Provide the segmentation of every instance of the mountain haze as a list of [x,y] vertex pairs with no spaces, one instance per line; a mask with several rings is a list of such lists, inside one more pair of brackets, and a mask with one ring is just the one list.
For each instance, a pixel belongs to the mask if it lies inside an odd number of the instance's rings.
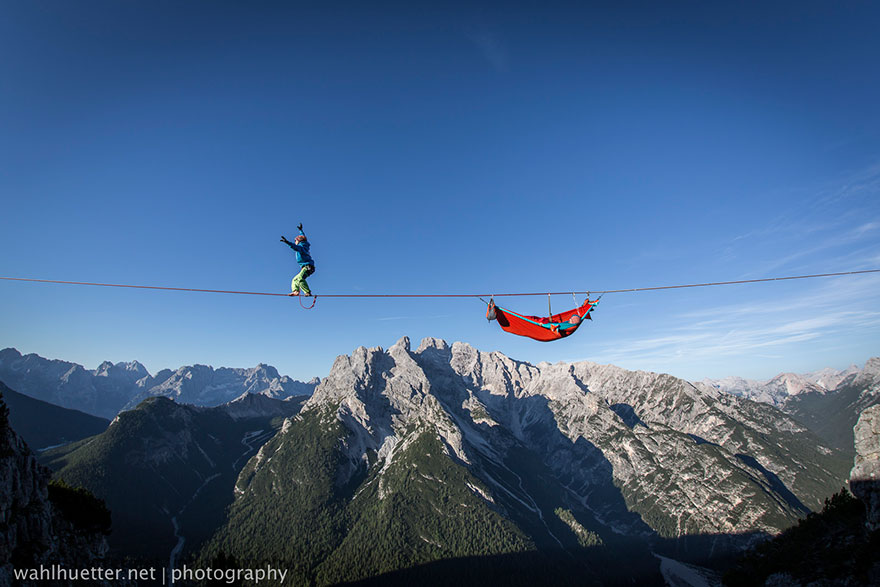
[[59,360],[49,360],[34,354],[23,355],[12,347],[0,351],[0,381],[22,394],[66,408],[75,409],[104,418],[112,418],[129,401],[133,391],[141,380],[148,376],[146,369],[138,362],[113,364],[104,362],[97,370],[90,371],[77,364]]
[[699,385],[706,386],[739,396],[774,405],[821,437],[827,445],[840,450],[849,459],[853,459],[853,429],[862,411],[880,402],[880,358],[875,357],[868,360],[862,369],[852,366],[840,371],[825,369],[807,375],[782,374],[766,382],[751,381],[735,377],[721,380],[705,380]]
[[38,451],[50,447],[82,439],[103,432],[111,421],[75,410],[66,409],[16,392],[0,382],[0,393],[9,409],[9,422],[31,448]]
[[794,417],[808,425],[832,446],[839,448],[851,459],[854,455],[852,431],[861,413],[868,408],[880,403],[880,358],[872,358],[867,362],[862,370],[851,374],[838,384],[833,393],[821,394],[802,394],[794,397],[786,402],[783,409]]
[[78,364],[57,360],[49,360],[34,354],[23,355],[11,347],[0,351],[0,380],[20,393],[60,406],[111,419],[121,411],[134,408],[143,400],[156,395],[174,399],[180,403],[211,407],[220,405],[233,400],[244,393],[261,394],[274,399],[284,399],[311,394],[318,380],[305,383],[280,375],[274,367],[262,364],[250,369],[234,368],[217,368],[203,365],[185,366],[174,371],[165,369],[152,376],[139,362],[117,363],[104,362],[96,370],[88,370]]

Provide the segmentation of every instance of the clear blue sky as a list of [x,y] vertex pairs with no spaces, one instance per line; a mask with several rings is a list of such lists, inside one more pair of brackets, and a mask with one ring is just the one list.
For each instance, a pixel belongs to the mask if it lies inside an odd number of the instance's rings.
[[[292,252],[278,241],[304,223],[319,270],[309,281],[317,293],[459,293],[598,290],[880,268],[880,6],[870,2],[657,2],[413,3],[3,0],[0,12],[0,171],[2,276],[286,293],[296,268]],[[102,361],[140,360],[152,372],[187,364],[246,367],[265,362],[298,379],[326,375],[335,357],[361,345],[388,347],[403,335],[460,340],[528,362],[590,360],[698,379],[736,374],[755,378],[860,363],[880,353],[880,275],[605,296],[590,322],[569,340],[546,344],[514,337],[486,321],[479,300],[321,300],[307,312],[294,299],[0,282],[0,345],[95,367]],[[544,313],[546,298],[516,298],[504,303],[523,313]],[[571,296],[554,299],[555,309],[570,307]]]

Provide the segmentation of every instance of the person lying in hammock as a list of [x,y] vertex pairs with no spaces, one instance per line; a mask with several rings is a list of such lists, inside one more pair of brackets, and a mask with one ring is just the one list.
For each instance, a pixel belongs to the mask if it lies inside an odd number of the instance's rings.
[[488,320],[497,320],[502,329],[510,333],[540,341],[547,342],[564,338],[572,334],[582,325],[584,320],[591,320],[590,314],[599,300],[592,300],[588,297],[581,306],[564,312],[546,317],[519,314],[510,310],[496,306],[492,298],[488,303],[486,316]]
[[310,245],[300,223],[297,227],[299,232],[292,243],[282,235],[280,240],[286,244],[296,252],[296,259],[301,268],[300,272],[292,279],[290,296],[297,296],[301,293],[306,296],[312,296],[308,283],[305,279],[315,273],[315,264],[310,254]]

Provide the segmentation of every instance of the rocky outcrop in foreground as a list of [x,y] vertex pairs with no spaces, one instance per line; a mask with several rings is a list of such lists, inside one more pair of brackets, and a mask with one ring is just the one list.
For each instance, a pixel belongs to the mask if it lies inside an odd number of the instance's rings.
[[880,405],[876,405],[863,411],[854,429],[854,439],[856,452],[855,463],[850,476],[850,486],[852,493],[866,505],[866,526],[871,531],[880,529]]
[[30,449],[8,424],[6,407],[0,398],[0,586],[29,584],[15,580],[14,569],[32,569],[57,565],[69,568],[89,568],[106,556],[107,548],[104,532],[109,530],[109,514],[98,501],[91,496],[62,485],[49,486],[50,472],[38,463]]

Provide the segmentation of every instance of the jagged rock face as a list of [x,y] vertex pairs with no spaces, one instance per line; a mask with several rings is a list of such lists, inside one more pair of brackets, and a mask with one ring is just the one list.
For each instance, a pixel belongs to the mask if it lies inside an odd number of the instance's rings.
[[880,399],[880,357],[869,359],[863,369],[850,379],[845,380],[840,387],[847,386],[859,390],[859,396],[856,405],[860,407],[860,411],[877,403]]
[[[11,582],[11,567],[9,563],[13,558],[14,552],[24,544],[37,544],[47,551],[51,544],[51,516],[48,503],[45,472],[39,465],[24,443],[11,429],[7,428],[0,439],[3,453],[0,457],[0,528],[5,529],[0,536],[0,560],[7,561],[8,568],[4,568],[7,584]],[[36,514],[28,515],[28,510],[34,510]]]
[[827,368],[811,373],[808,377],[811,382],[829,391],[835,389],[847,378],[860,372],[860,369],[855,365],[851,365],[843,370]]
[[839,387],[846,389],[852,389],[858,391],[858,399],[853,403],[860,413],[870,406],[876,405],[880,398],[880,356],[869,360],[861,371],[842,382]]
[[863,411],[854,429],[854,439],[856,454],[855,463],[850,475],[850,486],[853,493],[865,503],[867,512],[866,524],[870,531],[880,529],[880,404]]
[[0,462],[0,585],[15,585],[13,568],[34,568],[40,565],[60,564],[69,567],[87,568],[103,558],[109,548],[102,534],[79,530],[55,510],[48,497],[49,470],[39,464],[23,440],[8,426],[4,416],[0,415]]
[[867,361],[865,367],[857,374],[857,379],[862,380],[877,380],[880,376],[880,357],[873,357]]
[[840,472],[831,450],[824,447],[801,426],[773,408],[701,388],[670,376],[639,372],[588,363],[528,365],[496,353],[483,353],[466,344],[425,339],[414,353],[406,337],[388,350],[359,348],[349,357],[340,357],[302,410],[332,409],[353,436],[346,444],[351,465],[342,481],[368,461],[371,450],[386,467],[409,429],[419,425],[435,430],[450,456],[471,467],[491,488],[494,480],[485,462],[502,461],[513,443],[539,454],[562,486],[606,525],[628,533],[657,531],[667,536],[701,533],[738,534],[749,532],[779,532],[832,492]]
[[665,375],[631,371],[586,362],[531,365],[462,344],[427,338],[414,351],[405,337],[388,349],[359,347],[349,356],[340,356],[297,416],[287,419],[280,432],[249,461],[237,479],[229,517],[202,554],[206,561],[223,554],[244,561],[269,559],[283,561],[301,584],[337,584],[430,562],[488,555],[546,554],[564,551],[582,568],[566,578],[569,583],[655,582],[659,571],[654,553],[685,553],[693,559],[726,553],[786,528],[837,490],[850,465],[803,427],[773,407],[735,397]]
[[114,379],[132,384],[136,384],[140,380],[149,377],[149,373],[143,365],[136,361],[128,362],[112,363],[106,360],[93,373],[95,377],[103,377],[109,379]]
[[766,385],[771,391],[772,396],[783,398],[804,393],[826,393],[829,389],[819,385],[800,375],[791,373],[783,373],[772,379]]

